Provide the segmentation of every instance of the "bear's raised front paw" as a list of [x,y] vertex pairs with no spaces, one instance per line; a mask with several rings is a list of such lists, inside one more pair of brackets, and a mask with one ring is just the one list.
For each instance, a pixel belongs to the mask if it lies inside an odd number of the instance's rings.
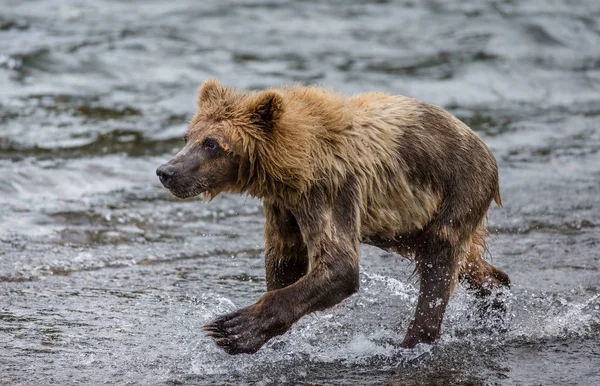
[[254,353],[258,351],[275,333],[269,331],[269,326],[265,324],[259,312],[250,310],[246,308],[219,317],[203,327],[208,332],[207,336],[211,336],[214,340],[216,344],[229,354]]

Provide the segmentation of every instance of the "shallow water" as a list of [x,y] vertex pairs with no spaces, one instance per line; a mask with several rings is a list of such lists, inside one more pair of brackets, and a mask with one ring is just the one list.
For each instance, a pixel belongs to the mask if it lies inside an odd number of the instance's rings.
[[[207,383],[316,384],[600,384],[600,41],[600,3],[594,0],[484,1],[230,1],[124,2],[0,1],[0,223],[0,383],[17,384],[203,384]],[[200,81],[212,76],[241,89],[295,82],[318,83],[348,93],[377,89],[413,96],[445,107],[465,121],[483,137],[499,160],[504,208],[494,208],[490,215],[492,261],[513,278],[505,329],[497,329],[473,318],[474,300],[460,288],[449,306],[441,342],[408,350],[395,349],[409,322],[417,299],[417,282],[409,277],[414,267],[400,258],[368,246],[361,251],[361,291],[335,308],[303,318],[289,333],[275,339],[255,355],[227,356],[205,337],[200,327],[214,316],[254,302],[265,289],[262,249],[262,210],[260,202],[246,197],[222,195],[206,206],[198,200],[177,201],[161,188],[153,171],[181,145]]]

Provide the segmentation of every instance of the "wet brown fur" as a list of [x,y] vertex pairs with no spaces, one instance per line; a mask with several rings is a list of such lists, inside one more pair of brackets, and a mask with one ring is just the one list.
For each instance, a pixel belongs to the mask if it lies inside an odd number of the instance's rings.
[[303,315],[332,306],[358,290],[358,263],[359,243],[364,242],[397,252],[416,261],[421,287],[416,313],[402,346],[408,347],[438,339],[446,304],[459,278],[482,296],[489,295],[491,287],[510,284],[506,274],[487,263],[482,257],[485,250],[485,216],[492,200],[501,205],[497,167],[494,157],[480,138],[463,123],[439,107],[407,97],[382,93],[367,93],[348,98],[317,87],[291,87],[253,92],[237,92],[210,79],[201,86],[198,103],[199,109],[190,124],[189,137],[199,145],[206,137],[216,138],[239,168],[234,180],[214,186],[202,185],[210,198],[222,191],[246,193],[264,200],[265,216],[265,255],[268,292],[254,305],[219,318],[205,327],[217,343],[230,353],[254,352],[273,336],[283,333]]

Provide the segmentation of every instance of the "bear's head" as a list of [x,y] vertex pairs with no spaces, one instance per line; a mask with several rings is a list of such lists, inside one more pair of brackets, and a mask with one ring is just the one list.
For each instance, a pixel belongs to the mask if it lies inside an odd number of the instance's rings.
[[[185,142],[184,147],[169,161],[155,170],[162,184],[174,195],[179,198],[188,198],[202,194],[204,198],[209,200],[221,192],[225,191],[257,195],[256,186],[269,184],[266,170],[259,165],[260,152],[273,148],[274,140],[272,133],[283,112],[283,96],[278,90],[268,90],[257,92],[237,92],[220,84],[214,80],[208,80],[202,84],[197,102],[198,110],[192,121],[184,138]],[[271,169],[277,169],[277,165],[270,165]]]

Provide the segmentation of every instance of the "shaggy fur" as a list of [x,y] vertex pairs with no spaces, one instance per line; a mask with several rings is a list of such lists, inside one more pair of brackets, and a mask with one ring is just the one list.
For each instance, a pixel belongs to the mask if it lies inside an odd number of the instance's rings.
[[[246,193],[264,200],[265,211],[265,252],[268,292],[254,305],[217,319],[206,327],[217,343],[230,353],[254,352],[271,337],[284,332],[302,315],[334,305],[358,289],[358,243],[364,242],[397,252],[416,261],[421,287],[417,311],[402,345],[408,347],[437,339],[447,302],[459,278],[464,279],[481,297],[491,294],[490,287],[510,284],[507,275],[483,260],[486,213],[493,199],[500,205],[498,171],[494,157],[480,138],[463,123],[439,107],[404,96],[381,93],[367,93],[348,98],[320,88],[291,87],[253,92],[237,92],[210,79],[201,86],[197,113],[191,122],[188,136],[191,142],[168,165],[175,176],[168,184],[173,194],[183,197],[204,193],[209,199],[222,191]],[[201,154],[191,160],[189,154],[210,139],[218,140],[223,156]],[[176,171],[184,162],[199,162],[198,172]]]

